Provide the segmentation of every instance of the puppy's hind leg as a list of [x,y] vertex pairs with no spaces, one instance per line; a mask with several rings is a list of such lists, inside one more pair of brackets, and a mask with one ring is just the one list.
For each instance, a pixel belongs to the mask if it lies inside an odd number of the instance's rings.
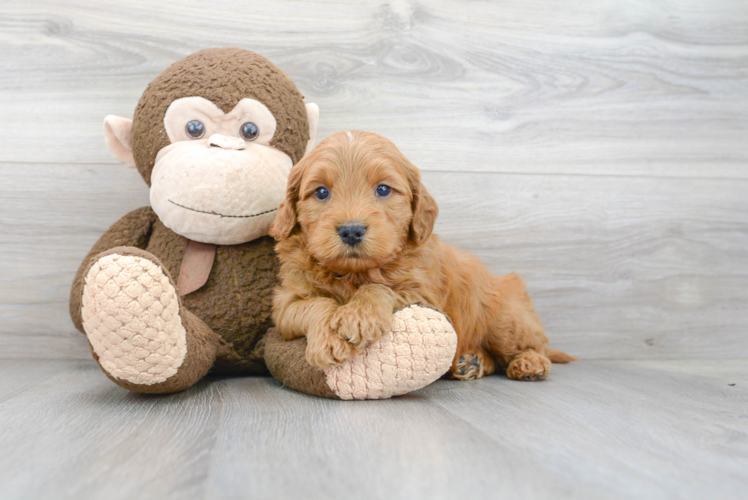
[[512,357],[510,360],[506,370],[507,377],[514,380],[531,381],[543,380],[550,374],[551,366],[551,360],[546,356],[534,350],[526,350]]
[[513,273],[496,279],[495,286],[499,293],[498,312],[485,339],[487,348],[506,368],[506,373],[509,379],[532,381],[546,379],[550,373],[551,367],[547,338],[542,324],[526,291],[524,281]]
[[456,356],[450,371],[452,378],[460,380],[471,380],[478,379],[495,372],[495,363],[489,354],[484,349],[468,350]]
[[510,358],[506,371],[508,378],[516,380],[530,381],[543,380],[550,374],[551,367],[551,363],[566,363],[574,361],[578,359],[561,351],[545,348],[544,354],[532,349],[526,350],[519,353]]

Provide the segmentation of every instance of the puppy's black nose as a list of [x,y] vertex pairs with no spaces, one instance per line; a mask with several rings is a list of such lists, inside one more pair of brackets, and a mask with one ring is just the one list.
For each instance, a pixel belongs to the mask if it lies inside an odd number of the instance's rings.
[[355,246],[361,242],[366,231],[366,227],[361,224],[351,223],[353,224],[345,224],[338,227],[338,233],[342,241],[348,245]]

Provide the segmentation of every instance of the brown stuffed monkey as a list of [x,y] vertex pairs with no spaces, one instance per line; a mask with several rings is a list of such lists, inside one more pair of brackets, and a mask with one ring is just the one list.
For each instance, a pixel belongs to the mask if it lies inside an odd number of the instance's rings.
[[105,232],[82,263],[71,289],[70,310],[74,325],[87,336],[95,360],[110,379],[122,387],[142,393],[170,393],[188,389],[208,373],[271,374],[287,386],[313,395],[345,399],[376,399],[402,394],[426,386],[449,369],[456,346],[456,335],[444,314],[416,304],[395,313],[393,331],[369,347],[361,356],[325,370],[314,368],[305,361],[305,339],[284,342],[271,323],[272,296],[279,266],[268,231],[283,197],[290,168],[313,146],[319,114],[316,104],[307,104],[289,77],[265,58],[244,49],[205,49],[176,62],[147,86],[131,120],[109,115],[103,124],[107,146],[120,161],[137,169],[149,187],[151,205],[128,213]]

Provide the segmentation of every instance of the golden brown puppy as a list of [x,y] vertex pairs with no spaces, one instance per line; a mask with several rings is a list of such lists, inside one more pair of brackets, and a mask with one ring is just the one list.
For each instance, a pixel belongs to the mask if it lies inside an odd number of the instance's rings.
[[421,183],[419,172],[389,140],[374,133],[355,131],[331,135],[292,169],[286,194],[271,230],[281,262],[281,286],[275,291],[274,321],[286,339],[307,336],[307,361],[321,368],[346,361],[391,328],[393,310],[415,302],[432,304],[450,316],[458,336],[458,346],[451,373],[457,379],[474,379],[493,373],[498,366],[506,370],[509,379],[540,380],[548,376],[552,362],[569,362],[577,358],[549,349],[543,327],[527,294],[523,280],[515,274],[499,277],[491,275],[476,257],[443,243],[432,231],[438,212],[437,205]]

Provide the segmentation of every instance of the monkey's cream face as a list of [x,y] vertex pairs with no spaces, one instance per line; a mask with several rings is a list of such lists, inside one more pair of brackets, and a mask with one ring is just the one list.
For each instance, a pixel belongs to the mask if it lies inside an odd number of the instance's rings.
[[243,243],[264,235],[275,218],[277,209],[284,196],[288,176],[293,163],[288,155],[270,146],[277,124],[273,115],[260,101],[244,98],[229,113],[225,113],[209,100],[201,97],[188,97],[176,100],[169,106],[164,118],[165,130],[172,143],[159,151],[151,177],[150,199],[152,207],[163,223],[176,233],[199,242],[226,245]]

